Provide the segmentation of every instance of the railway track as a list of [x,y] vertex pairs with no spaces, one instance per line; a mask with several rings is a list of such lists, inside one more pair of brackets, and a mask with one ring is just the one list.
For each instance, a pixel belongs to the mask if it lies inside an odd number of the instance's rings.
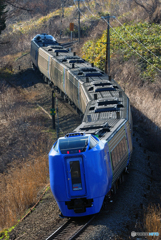
[[79,41],[74,41],[70,42],[61,44],[62,46],[66,48],[69,47],[70,47],[74,44],[78,42]]
[[70,219],[61,226],[50,235],[46,240],[54,240],[52,239],[61,240],[63,239],[68,240],[72,240],[79,236],[82,231],[87,227],[95,217],[96,215],[92,216],[91,218],[91,216],[80,218],[74,219]]

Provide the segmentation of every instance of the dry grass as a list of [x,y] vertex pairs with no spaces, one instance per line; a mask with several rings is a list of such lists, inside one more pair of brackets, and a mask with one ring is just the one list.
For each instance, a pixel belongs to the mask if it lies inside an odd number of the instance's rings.
[[[135,60],[136,59],[132,59],[127,62],[123,62],[121,56],[118,56],[118,58],[114,60],[112,60],[111,74],[114,79],[118,82],[130,99],[131,103],[136,109],[140,111],[141,115],[145,117],[141,118],[141,116],[136,116],[140,124],[142,121],[142,124],[148,128],[148,131],[152,131],[158,134],[161,128],[161,107],[160,109],[161,103],[160,95],[161,91],[161,84],[160,80],[161,78],[159,75],[158,78],[154,83],[150,83],[146,82],[141,79],[140,74],[141,73],[140,68]],[[152,122],[153,124],[150,123]]]
[[48,163],[47,154],[54,140],[55,136],[53,132],[49,133],[45,132],[46,128],[45,125],[48,125],[48,117],[42,112],[38,110],[35,100],[39,95],[39,90],[27,91],[19,89],[19,91],[6,85],[2,82],[0,82],[0,155],[0,188],[1,192],[0,197],[0,228],[7,228],[13,225],[24,215],[26,210],[34,204],[41,189],[48,181]]
[[35,102],[35,98],[38,97],[39,91],[30,91],[20,90],[18,93],[17,90],[13,88],[8,88],[8,86],[2,86],[1,90],[0,99],[0,148],[0,172],[3,173],[9,163],[13,161],[21,161],[29,158],[30,155],[36,154],[38,155],[48,153],[53,141],[52,137],[55,137],[54,133],[49,134],[45,131],[50,125],[51,120],[43,112],[39,110]]
[[152,206],[149,206],[145,215],[144,222],[145,220],[145,228],[147,232],[158,232],[159,234],[159,236],[158,237],[154,236],[156,237],[149,236],[148,239],[156,239],[154,240],[160,239],[161,233],[161,209],[159,205],[158,206],[154,205],[150,205]]
[[7,228],[11,226],[16,223],[19,218],[21,218],[27,208],[32,206],[36,201],[37,195],[40,190],[48,181],[48,162],[47,155],[43,155],[33,159],[32,161],[28,161],[19,165],[13,164],[10,168],[6,174],[0,174],[0,187],[1,191],[0,198],[0,228]]

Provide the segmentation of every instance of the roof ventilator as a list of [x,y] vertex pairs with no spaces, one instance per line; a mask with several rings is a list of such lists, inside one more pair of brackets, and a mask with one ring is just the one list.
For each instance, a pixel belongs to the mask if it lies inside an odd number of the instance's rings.
[[86,77],[86,83],[89,83],[89,79],[90,78]]
[[122,98],[122,91],[120,91],[119,94],[119,98]]
[[120,109],[116,106],[118,105],[114,105],[112,106],[108,106],[102,107],[104,106],[100,107],[96,107],[95,109],[95,113],[104,112],[111,112],[115,111],[115,112],[119,110]]
[[95,124],[91,125],[86,125],[83,127],[79,129],[83,130],[97,129],[101,129],[99,128],[106,130],[110,129],[109,128],[109,126],[107,122],[103,123],[105,124],[98,124],[100,125]]
[[68,50],[64,49],[55,49],[55,52],[59,52],[62,53],[60,52],[64,53],[68,53]]
[[108,99],[104,100],[105,99],[99,99],[97,102],[98,106],[106,106],[112,104],[117,104],[122,105],[118,99],[116,98],[112,98],[110,99],[106,100]]
[[94,94],[94,100],[97,100],[97,94]]
[[94,68],[80,68],[80,71],[85,72],[96,72],[98,71]]
[[120,119],[120,112],[118,111],[117,110],[116,115],[117,119]]
[[96,107],[91,107],[90,106],[89,111],[93,111],[95,108]]
[[113,85],[114,88],[117,89],[118,89],[118,86],[117,85]]
[[84,63],[84,60],[80,59],[75,59],[77,60],[68,60],[69,63]]
[[[63,49],[63,47],[61,46],[53,46],[51,45],[47,47],[50,49]],[[49,50],[48,49],[48,51],[49,51]]]
[[100,87],[102,88],[98,87],[94,87],[94,91],[97,92],[110,91],[116,91],[116,89],[111,85],[107,87]]
[[95,82],[97,83],[93,82],[91,84],[95,86],[100,86],[102,87],[107,86],[112,84],[109,82]]
[[89,77],[101,77],[103,75],[101,73],[97,72],[86,72],[88,73],[83,73],[84,76]]
[[93,91],[93,86],[89,88],[88,91]]
[[79,71],[78,73],[78,77],[79,76],[83,75],[83,72]]

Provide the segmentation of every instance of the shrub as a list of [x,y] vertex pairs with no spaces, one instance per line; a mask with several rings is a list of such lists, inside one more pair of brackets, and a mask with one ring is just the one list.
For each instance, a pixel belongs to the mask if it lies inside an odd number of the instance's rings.
[[[118,53],[123,53],[123,61],[128,61],[132,57],[136,57],[141,67],[141,77],[152,82],[158,75],[158,71],[155,69],[158,68],[161,70],[160,65],[161,67],[161,51],[160,47],[161,43],[161,36],[160,38],[161,30],[161,25],[144,23],[140,23],[136,25],[124,25],[123,27],[117,27],[113,29],[117,32],[113,32],[111,28],[110,44],[111,58],[115,58]],[[102,36],[99,40],[95,42],[91,40],[85,43],[82,49],[83,53],[83,57],[88,61],[94,61],[96,66],[103,70],[103,65],[102,61],[105,61],[106,45],[102,43],[106,43],[106,38],[107,32],[105,31]],[[156,57],[151,53],[142,45],[137,42],[135,39],[136,38],[158,57]],[[128,31],[135,36],[135,38],[128,33],[125,31],[124,26],[125,26]],[[131,48],[130,49],[127,45],[123,40],[123,39],[135,50],[134,52]],[[135,52],[136,50],[142,57],[146,59],[147,61],[144,60]]]

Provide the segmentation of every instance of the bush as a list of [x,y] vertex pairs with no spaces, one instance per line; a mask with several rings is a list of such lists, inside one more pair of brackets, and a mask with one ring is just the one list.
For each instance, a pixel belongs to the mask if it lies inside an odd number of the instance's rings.
[[[111,44],[110,43],[111,58],[117,57],[118,53],[123,53],[123,61],[128,61],[132,57],[136,57],[141,67],[141,77],[152,82],[153,82],[155,78],[158,74],[157,67],[161,70],[160,65],[161,67],[161,51],[160,47],[161,43],[161,36],[160,38],[161,30],[161,25],[144,23],[140,23],[136,25],[124,25],[129,32],[135,36],[135,38],[125,31],[124,27],[117,27],[113,29],[117,32],[113,32],[111,28],[110,38]],[[106,38],[107,32],[105,31],[102,36],[99,40],[95,42],[91,40],[85,43],[82,49],[83,51],[83,56],[87,61],[94,62],[96,66],[103,70],[104,66],[106,50],[106,44],[102,44],[107,41]],[[136,51],[150,63],[148,63],[139,56],[130,48],[127,45],[123,40],[123,39]],[[156,57],[151,53],[142,45],[137,42],[135,39],[136,38],[158,57]]]

